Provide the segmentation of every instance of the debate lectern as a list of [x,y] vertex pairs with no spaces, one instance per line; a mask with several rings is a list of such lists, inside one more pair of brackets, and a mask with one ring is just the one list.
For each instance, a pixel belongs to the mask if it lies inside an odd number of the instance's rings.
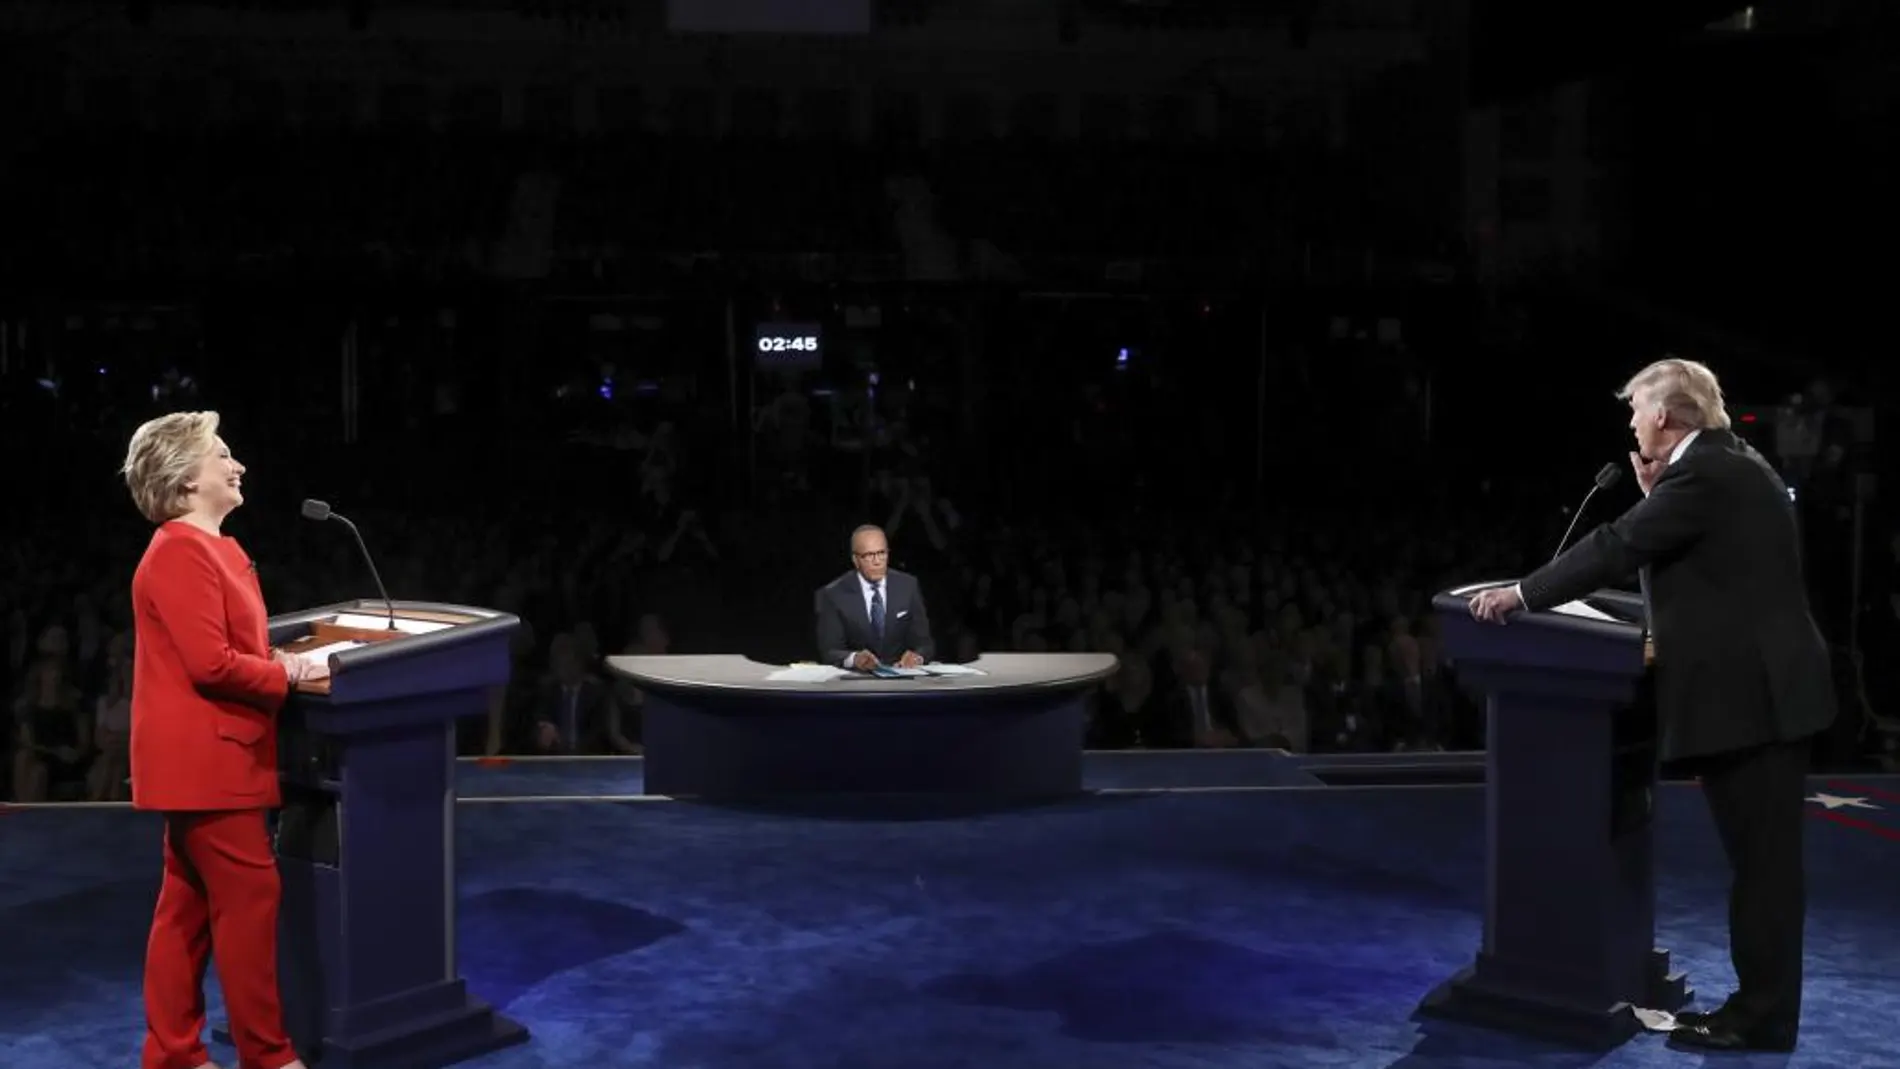
[[1675,1011],[1691,998],[1684,975],[1670,973],[1669,953],[1655,947],[1652,805],[1658,765],[1656,712],[1652,703],[1642,601],[1637,595],[1605,590],[1548,611],[1517,613],[1503,625],[1478,623],[1469,614],[1468,601],[1478,591],[1507,583],[1485,583],[1441,593],[1433,600],[1447,654],[1461,683],[1487,698],[1486,863],[1482,943],[1474,962],[1430,992],[1420,1012],[1599,1049],[1615,1046],[1642,1029],[1633,1007]]
[[456,727],[461,718],[487,712],[489,689],[509,680],[511,639],[520,620],[493,610],[416,602],[360,601],[273,617],[269,626],[273,646],[328,658],[331,678],[299,687],[280,714],[278,747],[284,803],[278,819],[278,854],[283,890],[278,961],[287,1031],[300,1056],[324,1069],[435,1069],[527,1040],[528,1032],[470,993],[458,974],[456,929],[455,788]]

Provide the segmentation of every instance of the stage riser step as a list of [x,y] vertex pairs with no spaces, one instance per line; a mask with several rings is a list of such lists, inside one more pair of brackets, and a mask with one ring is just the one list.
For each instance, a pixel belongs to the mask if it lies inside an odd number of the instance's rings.
[[1332,786],[1483,785],[1487,776],[1483,766],[1382,766],[1359,765],[1335,767],[1307,767],[1304,771],[1324,785]]

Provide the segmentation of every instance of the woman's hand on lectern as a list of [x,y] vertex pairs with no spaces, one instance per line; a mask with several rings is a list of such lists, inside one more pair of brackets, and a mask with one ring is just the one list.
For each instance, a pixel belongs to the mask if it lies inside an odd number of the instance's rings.
[[328,678],[329,672],[328,661],[309,658],[302,655],[281,650],[273,650],[273,659],[284,665],[290,682],[294,684]]

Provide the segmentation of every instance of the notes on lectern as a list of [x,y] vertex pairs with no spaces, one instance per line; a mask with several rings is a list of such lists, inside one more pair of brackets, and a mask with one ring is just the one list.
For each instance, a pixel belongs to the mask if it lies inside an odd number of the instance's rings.
[[1554,613],[1580,618],[1609,622],[1620,622],[1616,618],[1581,601],[1572,601],[1554,607],[1549,610]]
[[[387,616],[358,613],[344,613],[338,615],[333,622],[336,627],[369,630],[387,630],[390,622]],[[394,621],[396,630],[405,634],[418,635],[447,629],[453,625],[437,621],[409,619],[398,616]]]

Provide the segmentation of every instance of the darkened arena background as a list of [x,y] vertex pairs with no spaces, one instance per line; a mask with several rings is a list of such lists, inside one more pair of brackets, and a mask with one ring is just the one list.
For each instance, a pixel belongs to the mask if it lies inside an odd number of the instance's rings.
[[[211,408],[247,474],[232,520],[273,615],[381,596],[349,532],[299,516],[317,498],[356,523],[392,601],[478,607],[518,619],[476,704],[454,717],[440,833],[450,882],[416,926],[447,926],[451,976],[529,1038],[466,1063],[479,1069],[645,1066],[690,1069],[1599,1065],[1511,1030],[1413,1019],[1419,1000],[1471,960],[1487,929],[1487,690],[1460,675],[1433,594],[1525,574],[1550,557],[1605,462],[1626,477],[1590,500],[1579,533],[1635,504],[1624,380],[1665,354],[1705,361],[1720,376],[1736,431],[1769,460],[1794,497],[1811,609],[1828,644],[1840,714],[1816,745],[1809,827],[1808,1023],[1790,1066],[1874,1064],[1885,1058],[1900,817],[1897,675],[1890,298],[1899,7],[1879,0],[1627,0],[1559,6],[1492,0],[3,0],[0,4],[0,431],[12,461],[0,576],[0,1066],[129,1065],[144,1032],[140,973],[157,884],[161,819],[130,807],[134,570],[151,535],[118,474],[133,429],[162,413]],[[851,532],[869,523],[927,601],[937,662],[1105,654],[1074,694],[1082,792],[1028,803],[989,795],[696,799],[658,788],[650,690],[606,658],[721,655],[778,665],[813,659],[814,592],[853,566]],[[1708,1007],[1728,989],[1724,854],[1691,778],[1667,769],[1633,820],[1654,838],[1657,937]],[[451,1063],[425,1036],[402,1048],[333,1002],[292,1031],[305,1060],[337,1069]],[[1663,1066],[1687,1057],[1641,1035],[1600,1055],[1603,1066]],[[329,816],[392,813],[378,787]],[[911,741],[943,757],[968,741],[955,732]],[[286,875],[286,946],[302,908]]]

